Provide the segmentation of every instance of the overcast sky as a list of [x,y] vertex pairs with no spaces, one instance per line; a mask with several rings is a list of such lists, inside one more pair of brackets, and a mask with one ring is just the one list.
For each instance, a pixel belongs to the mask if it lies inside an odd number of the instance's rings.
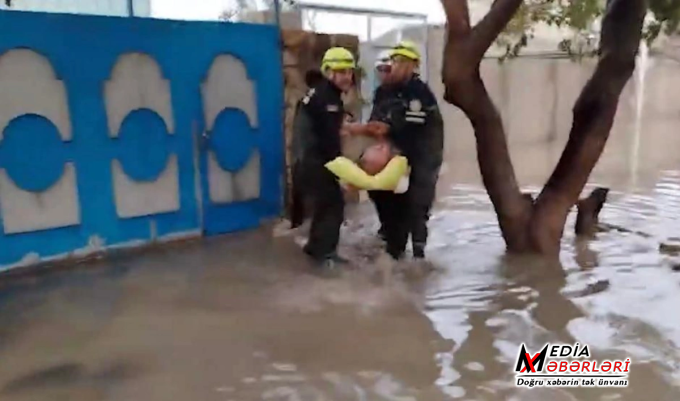
[[[192,2],[180,0],[151,0],[154,17],[163,18],[197,20],[215,20],[221,11],[233,7],[234,0],[197,0]],[[441,22],[444,18],[440,0],[319,0],[304,0],[300,3],[305,3],[340,5],[348,7],[382,9],[405,12],[410,12],[426,14],[431,22]]]
[[[235,8],[236,0],[197,0],[193,2],[178,0],[152,0],[152,15],[157,18],[163,18],[189,20],[216,20],[222,11]],[[299,0],[295,0],[299,3],[325,4],[355,8],[365,8],[394,11],[426,15],[429,23],[442,23],[445,19],[440,0]],[[304,12],[303,17],[303,29],[326,33],[343,33],[357,35],[362,42],[368,39],[368,18],[358,15],[316,12]],[[371,36],[375,38],[393,29],[422,22],[415,20],[397,20],[393,18],[375,17],[371,19]],[[249,0],[249,3],[266,4],[261,0]]]

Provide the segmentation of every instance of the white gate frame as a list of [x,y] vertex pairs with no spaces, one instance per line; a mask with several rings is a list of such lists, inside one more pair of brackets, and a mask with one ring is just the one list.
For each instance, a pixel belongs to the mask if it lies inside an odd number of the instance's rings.
[[[381,9],[357,8],[299,2],[296,4],[295,9],[299,10],[304,21],[306,11],[358,15],[367,17],[367,33],[366,31],[367,42],[370,46],[370,54],[360,56],[360,63],[367,75],[362,78],[362,86],[361,90],[363,99],[370,100],[363,110],[370,110],[373,90],[376,86],[375,82],[376,80],[374,72],[374,59],[380,51],[390,48],[390,46],[380,46],[373,43],[374,40],[372,28],[372,18],[391,17],[397,19],[413,20],[421,25],[424,32],[424,51],[421,62],[420,74],[423,80],[427,81],[428,77],[429,28],[426,14],[399,12]],[[397,41],[401,40],[402,30],[397,30]],[[369,113],[363,112],[364,118],[367,118]]]

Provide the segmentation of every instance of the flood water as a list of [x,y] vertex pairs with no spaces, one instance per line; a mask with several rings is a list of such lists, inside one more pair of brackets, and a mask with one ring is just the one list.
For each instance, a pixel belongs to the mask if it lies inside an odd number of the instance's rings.
[[[0,286],[0,400],[94,400],[291,400],[552,400],[680,400],[680,274],[671,269],[679,256],[659,251],[659,242],[674,243],[680,235],[680,155],[661,140],[645,142],[636,171],[627,168],[631,162],[613,143],[591,181],[612,186],[610,200],[602,214],[602,221],[627,228],[627,232],[609,231],[586,243],[573,240],[573,221],[567,225],[560,263],[550,263],[531,257],[506,257],[495,218],[479,180],[473,154],[450,158],[443,173],[436,211],[431,222],[431,240],[428,250],[434,272],[409,263],[389,267],[373,237],[377,224],[369,204],[357,207],[343,232],[343,251],[355,261],[354,269],[337,278],[312,274],[297,245],[300,235],[272,235],[272,228],[159,250],[41,275],[3,280]],[[514,387],[514,368],[520,343],[537,353],[545,342],[588,344],[596,360],[632,358],[628,388],[523,389]],[[528,188],[539,188],[559,154],[560,143],[512,147],[518,174]]]

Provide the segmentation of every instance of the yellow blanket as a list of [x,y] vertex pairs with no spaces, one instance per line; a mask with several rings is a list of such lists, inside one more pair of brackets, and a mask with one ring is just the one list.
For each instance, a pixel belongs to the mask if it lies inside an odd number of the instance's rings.
[[338,157],[328,163],[324,166],[340,179],[341,183],[349,184],[359,189],[368,190],[385,190],[394,191],[398,186],[400,182],[409,172],[408,160],[402,156],[396,156],[392,158],[381,172],[373,176],[369,175],[356,164],[350,160],[344,157]]

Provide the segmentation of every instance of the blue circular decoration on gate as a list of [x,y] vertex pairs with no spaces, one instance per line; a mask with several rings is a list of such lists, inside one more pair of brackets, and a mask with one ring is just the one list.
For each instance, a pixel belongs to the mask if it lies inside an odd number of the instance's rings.
[[14,183],[20,188],[24,190],[37,193],[44,192],[55,184],[63,174],[65,161],[64,144],[57,128],[50,120],[43,116],[35,114],[24,114],[11,120],[4,129],[2,144],[3,150],[1,163]]
[[210,135],[210,146],[215,153],[218,163],[222,169],[231,172],[236,172],[244,168],[250,158],[255,145],[255,136],[250,124],[247,116],[241,109],[227,108],[220,112],[215,121],[213,129]]
[[126,175],[136,181],[147,182],[155,181],[165,169],[169,155],[168,131],[164,121],[157,113],[149,109],[138,109],[129,113],[122,122],[119,133],[119,141],[118,158]]

